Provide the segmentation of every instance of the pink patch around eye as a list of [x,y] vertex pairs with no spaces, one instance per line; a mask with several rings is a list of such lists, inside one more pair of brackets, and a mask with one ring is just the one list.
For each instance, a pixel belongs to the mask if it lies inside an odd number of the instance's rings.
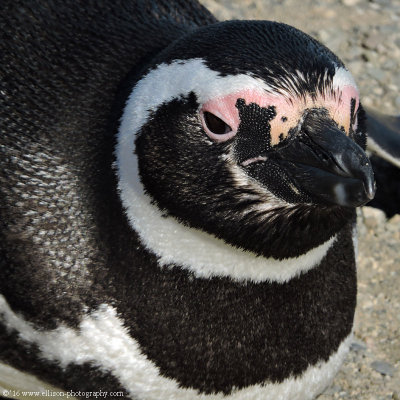
[[[244,99],[247,105],[251,103],[255,103],[262,107],[274,106],[277,113],[276,117],[270,122],[271,126],[271,144],[278,144],[281,136],[286,137],[288,132],[288,127],[296,126],[300,118],[300,114],[298,110],[294,110],[292,104],[282,96],[278,96],[270,95],[266,93],[253,90],[246,90],[244,91],[236,92],[229,95],[211,100],[204,104],[200,111],[203,126],[208,136],[214,140],[221,142],[229,139],[236,135],[239,125],[239,112],[236,105],[238,99]],[[209,131],[204,120],[204,112],[210,112],[222,120],[232,128],[232,131],[223,135],[216,135]]]
[[[352,99],[356,100],[355,109],[355,113],[359,105],[359,98],[357,90],[354,86],[346,85],[334,96],[327,96],[323,98],[320,96],[313,100],[309,97],[303,98],[288,98],[282,95],[273,95],[260,90],[247,90],[236,92],[225,96],[210,100],[203,105],[200,110],[201,121],[204,129],[208,136],[215,141],[220,142],[227,141],[236,135],[240,123],[239,116],[239,112],[236,105],[238,99],[244,99],[246,104],[255,103],[262,107],[266,107],[275,106],[276,115],[270,122],[271,145],[275,145],[288,136],[291,128],[295,128],[299,124],[304,112],[307,108],[320,107],[325,107],[328,111],[333,119],[349,133],[350,123],[351,119],[350,112]],[[215,134],[209,130],[204,120],[204,112],[208,112],[216,116],[230,126],[231,131],[221,135]]]

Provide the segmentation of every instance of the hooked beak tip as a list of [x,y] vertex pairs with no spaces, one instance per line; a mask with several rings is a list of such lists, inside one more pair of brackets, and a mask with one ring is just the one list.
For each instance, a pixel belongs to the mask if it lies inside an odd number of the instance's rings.
[[367,185],[364,184],[364,188],[367,196],[369,200],[371,200],[375,197],[376,189],[376,183],[375,181],[371,182],[373,183],[367,182]]

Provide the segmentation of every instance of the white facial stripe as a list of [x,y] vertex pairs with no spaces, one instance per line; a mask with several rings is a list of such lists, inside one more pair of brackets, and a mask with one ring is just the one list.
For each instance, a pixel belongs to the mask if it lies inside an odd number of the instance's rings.
[[339,347],[337,352],[332,355],[327,362],[321,362],[314,366],[310,366],[300,377],[287,379],[281,383],[267,383],[263,385],[253,385],[244,389],[234,391],[231,395],[215,394],[199,394],[197,390],[180,388],[176,381],[160,375],[157,366],[142,353],[138,344],[129,334],[122,321],[117,315],[115,309],[107,305],[101,306],[99,310],[91,314],[84,316],[78,330],[65,327],[60,327],[52,331],[37,331],[27,322],[10,309],[4,297],[0,295],[0,315],[3,314],[7,328],[16,330],[22,340],[28,343],[37,345],[42,358],[58,363],[62,368],[66,368],[71,363],[79,365],[89,362],[103,371],[111,373],[132,396],[141,400],[255,400],[259,399],[270,400],[284,399],[289,400],[305,400],[312,399],[328,385],[340,368],[352,340],[352,335],[345,339]]
[[[163,64],[148,73],[135,87],[128,100],[124,111],[118,136],[118,143],[116,151],[120,194],[131,226],[139,235],[143,244],[159,257],[160,265],[174,264],[190,270],[198,277],[225,276],[240,281],[244,280],[285,282],[319,264],[334,241],[333,238],[297,258],[282,260],[268,259],[257,257],[252,253],[237,249],[201,231],[185,227],[171,217],[165,218],[157,208],[151,204],[151,200],[145,193],[139,177],[137,157],[134,153],[134,141],[137,133],[148,120],[151,111],[155,111],[161,104],[186,95],[193,91],[201,103],[237,91],[252,89],[269,91],[273,90],[260,80],[244,75],[220,77],[217,72],[210,70],[200,58],[186,61],[177,61],[168,65]],[[345,76],[342,71],[339,76]]]
[[351,73],[346,69],[345,68],[336,66],[335,68],[335,72],[332,83],[332,86],[334,90],[340,90],[347,86],[351,86],[355,88],[358,94],[358,89],[353,77]]

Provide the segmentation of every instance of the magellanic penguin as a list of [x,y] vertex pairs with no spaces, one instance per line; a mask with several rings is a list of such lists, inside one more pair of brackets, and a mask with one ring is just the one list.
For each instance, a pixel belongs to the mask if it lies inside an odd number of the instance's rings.
[[371,166],[365,153],[366,139],[365,116],[354,80],[339,59],[316,40],[287,25],[265,21],[234,21],[220,23],[194,0],[127,1],[5,0],[1,17],[1,185],[0,356],[2,360],[0,382],[5,397],[23,398],[23,390],[38,390],[36,398],[48,398],[46,384],[80,398],[102,396],[143,400],[250,400],[310,400],[323,390],[339,369],[351,342],[356,295],[355,241],[355,208],[373,198],[375,188]]

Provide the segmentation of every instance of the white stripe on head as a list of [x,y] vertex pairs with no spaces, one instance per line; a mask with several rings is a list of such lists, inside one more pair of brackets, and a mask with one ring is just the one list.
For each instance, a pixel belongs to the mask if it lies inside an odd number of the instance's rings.
[[351,73],[345,68],[336,66],[335,69],[335,73],[333,77],[332,84],[333,89],[336,90],[340,90],[345,87],[348,86],[354,87],[358,93],[358,89],[355,81]]
[[116,152],[120,195],[131,226],[139,235],[144,246],[158,256],[160,265],[166,266],[174,264],[190,270],[198,277],[225,276],[235,280],[270,281],[285,282],[319,264],[334,241],[333,238],[297,258],[286,259],[281,261],[259,257],[252,253],[235,248],[207,233],[184,226],[171,217],[165,218],[157,207],[152,204],[150,199],[145,193],[139,176],[138,163],[134,145],[136,135],[148,120],[151,112],[156,110],[162,104],[194,92],[201,104],[213,98],[248,89],[271,91],[270,87],[260,80],[247,75],[222,76],[207,67],[200,58],[186,61],[176,61],[170,64],[162,64],[147,74],[134,88],[127,102],[121,121]]
[[81,365],[88,363],[114,376],[134,399],[147,400],[255,400],[259,399],[270,400],[310,400],[322,391],[331,381],[338,371],[347,352],[352,339],[352,334],[343,341],[336,352],[332,354],[327,362],[320,361],[315,365],[310,367],[300,376],[296,378],[289,378],[280,383],[274,383],[256,384],[240,390],[235,390],[229,396],[222,393],[212,394],[199,394],[197,390],[181,388],[175,380],[162,376],[157,366],[142,353],[138,344],[129,334],[122,321],[118,316],[115,309],[108,305],[101,306],[99,310],[84,316],[77,330],[63,326],[51,331],[43,331],[35,330],[33,326],[12,311],[3,297],[0,294],[0,312],[8,329],[17,331],[20,339],[30,344],[35,344],[39,350],[41,358],[57,363],[62,368],[66,368],[69,364]]

